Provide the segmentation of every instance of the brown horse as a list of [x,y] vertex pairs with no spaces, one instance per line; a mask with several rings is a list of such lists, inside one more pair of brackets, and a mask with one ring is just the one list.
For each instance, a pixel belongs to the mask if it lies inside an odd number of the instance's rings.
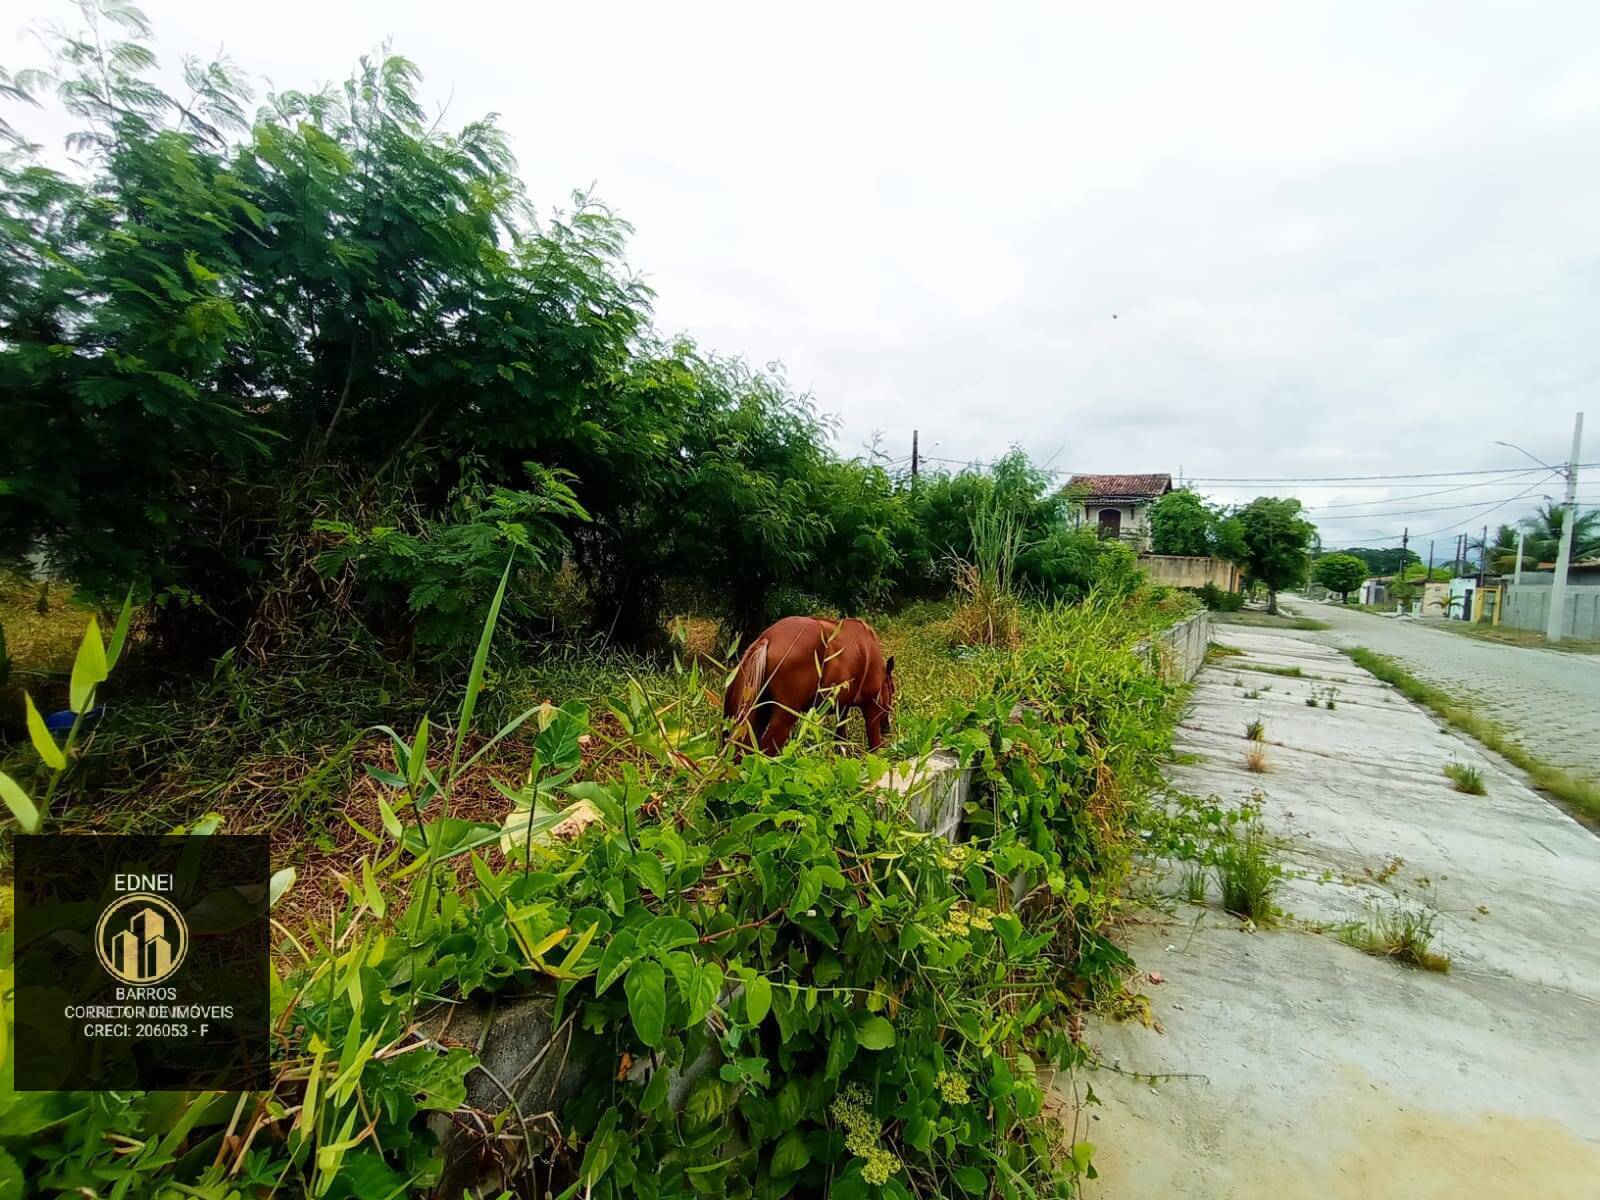
[[746,650],[724,696],[724,716],[734,722],[735,738],[769,755],[778,751],[788,739],[800,715],[827,702],[834,706],[841,731],[849,708],[858,707],[864,716],[868,749],[878,749],[888,728],[894,698],[893,657],[885,658],[875,632],[863,621],[790,616],[770,625]]

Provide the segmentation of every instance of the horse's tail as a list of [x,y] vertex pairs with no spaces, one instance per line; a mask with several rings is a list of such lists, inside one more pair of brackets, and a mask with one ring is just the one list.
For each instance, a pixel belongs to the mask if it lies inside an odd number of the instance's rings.
[[737,741],[746,741],[751,745],[755,744],[765,723],[762,717],[764,709],[757,704],[767,679],[768,641],[763,638],[751,645],[743,656],[726,691],[724,705],[724,715],[732,724],[731,736]]

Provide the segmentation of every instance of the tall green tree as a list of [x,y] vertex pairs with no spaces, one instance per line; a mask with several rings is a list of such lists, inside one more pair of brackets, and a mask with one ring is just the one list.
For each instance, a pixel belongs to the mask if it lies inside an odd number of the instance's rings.
[[1339,552],[1318,557],[1312,568],[1312,578],[1318,583],[1332,591],[1341,593],[1344,604],[1349,602],[1349,592],[1359,587],[1369,574],[1367,566],[1360,558]]
[[1219,519],[1217,513],[1195,492],[1185,487],[1167,492],[1151,506],[1148,519],[1153,553],[1164,555],[1209,556],[1216,550],[1216,527]]
[[1250,579],[1266,586],[1269,594],[1269,613],[1277,613],[1277,592],[1298,585],[1306,580],[1309,561],[1308,550],[1314,531],[1313,525],[1303,517],[1301,503],[1293,498],[1259,497],[1233,514],[1239,523],[1243,550],[1243,565]]

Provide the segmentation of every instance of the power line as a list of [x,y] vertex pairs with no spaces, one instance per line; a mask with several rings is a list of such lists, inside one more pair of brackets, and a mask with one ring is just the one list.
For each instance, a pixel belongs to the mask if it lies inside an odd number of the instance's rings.
[[[1418,539],[1433,537],[1460,529],[1464,525],[1468,524],[1526,496],[1544,484],[1546,480],[1542,479],[1520,492],[1497,502],[1491,502],[1489,506],[1477,513],[1472,517],[1437,530],[1417,535]],[[1397,540],[1393,534],[1385,536],[1352,540],[1350,544],[1358,545]]]

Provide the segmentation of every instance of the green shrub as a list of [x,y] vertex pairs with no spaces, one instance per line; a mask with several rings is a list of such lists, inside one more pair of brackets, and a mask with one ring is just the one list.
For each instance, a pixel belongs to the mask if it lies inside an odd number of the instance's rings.
[[1224,591],[1209,581],[1198,589],[1187,589],[1198,596],[1206,609],[1211,611],[1234,612],[1243,609],[1244,595],[1238,592]]
[[[298,1195],[392,1194],[429,1187],[442,1165],[426,1119],[463,1103],[472,1049],[416,1041],[422,1005],[499,994],[550,993],[580,1091],[554,1115],[561,1145],[535,1145],[516,1180],[598,1196],[744,1194],[775,1180],[802,1193],[850,1194],[892,1180],[923,1194],[979,1193],[1000,1175],[1041,1195],[1069,1196],[1090,1162],[1091,1146],[1060,1144],[1060,1125],[1045,1106],[1045,1073],[1087,1061],[1072,1034],[1073,999],[1116,995],[1130,964],[1106,934],[1134,842],[1134,817],[1167,749],[1173,697],[1131,648],[1165,616],[1153,606],[1092,599],[1085,608],[1042,610],[982,691],[898,724],[904,752],[942,743],[974,769],[978,797],[962,844],[925,837],[871,786],[886,762],[838,755],[821,720],[775,757],[730,758],[715,726],[700,723],[703,683],[695,667],[657,687],[628,682],[599,726],[578,701],[516,715],[503,731],[532,741],[534,768],[503,786],[515,808],[507,828],[454,815],[488,669],[484,637],[448,737],[386,734],[393,765],[373,768],[386,796],[366,856],[343,882],[348,901],[332,929],[302,935],[293,968],[274,982],[281,1075],[259,1118],[236,1127],[236,1153],[213,1153],[235,1106],[139,1094],[30,1096],[52,1119],[9,1149],[36,1191],[113,1186],[134,1195],[182,1184],[202,1194],[266,1187]],[[545,844],[539,837],[579,802],[600,817],[574,844]],[[708,1051],[714,1060],[675,1112],[668,1101],[668,1075]],[[619,743],[621,772],[595,779],[583,744],[600,732]],[[178,1132],[153,1141],[143,1131],[179,1116]],[[508,858],[495,867],[472,847],[497,843]],[[1012,880],[1030,894],[1026,918],[1012,908]],[[0,1097],[0,1123],[18,1113],[16,1097]],[[618,1061],[641,1065],[619,1079]]]

